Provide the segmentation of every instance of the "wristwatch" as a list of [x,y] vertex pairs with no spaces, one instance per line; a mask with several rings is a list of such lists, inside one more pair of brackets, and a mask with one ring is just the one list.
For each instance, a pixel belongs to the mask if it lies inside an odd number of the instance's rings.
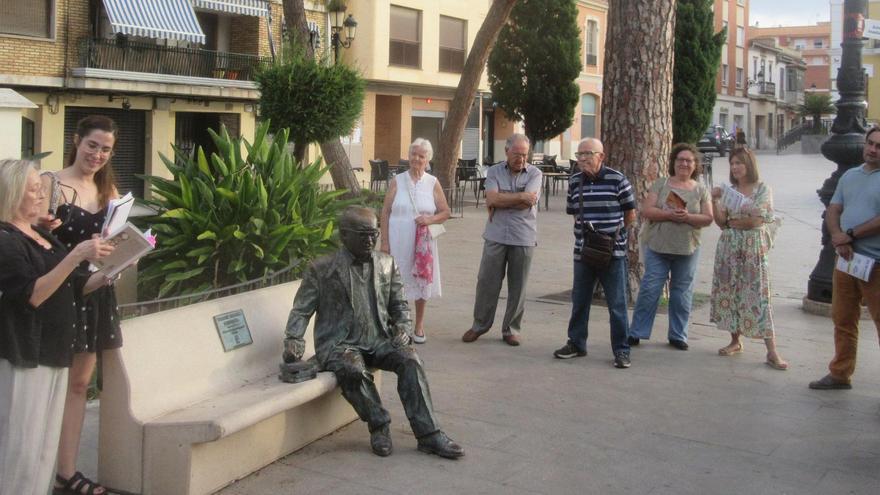
[[856,237],[854,233],[854,229],[852,228],[850,228],[845,231],[846,235],[850,237],[852,240],[856,240]]

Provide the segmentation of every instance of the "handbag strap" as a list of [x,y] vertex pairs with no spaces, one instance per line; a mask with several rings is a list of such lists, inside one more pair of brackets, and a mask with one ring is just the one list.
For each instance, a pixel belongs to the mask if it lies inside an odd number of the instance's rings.
[[403,179],[407,186],[407,191],[413,207],[415,218],[419,217],[419,210],[415,198],[414,185],[412,184],[412,180],[408,171],[403,173],[407,175]]

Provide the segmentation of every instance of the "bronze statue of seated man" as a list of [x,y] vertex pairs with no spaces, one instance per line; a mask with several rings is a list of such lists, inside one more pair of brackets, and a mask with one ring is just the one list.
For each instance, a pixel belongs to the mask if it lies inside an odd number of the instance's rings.
[[314,329],[316,356],[321,369],[334,372],[343,394],[359,416],[370,427],[372,452],[380,456],[391,455],[392,443],[389,430],[390,415],[382,405],[369,368],[377,368],[398,374],[398,392],[421,451],[452,459],[464,456],[463,449],[441,431],[435,417],[427,381],[421,361],[411,344],[409,333],[411,325],[410,315],[398,269],[391,256],[374,250],[379,234],[376,215],[370,208],[350,207],[343,213],[339,225],[343,247],[334,253],[314,261],[307,269],[293,303],[286,328],[284,362],[294,362],[301,359],[305,348],[303,337],[312,314],[317,313]]

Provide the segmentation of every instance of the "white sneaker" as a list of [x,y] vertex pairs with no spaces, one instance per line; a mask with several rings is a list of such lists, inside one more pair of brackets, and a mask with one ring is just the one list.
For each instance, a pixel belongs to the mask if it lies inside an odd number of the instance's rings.
[[412,338],[413,342],[417,344],[424,344],[426,341],[426,336],[423,335],[421,336],[414,334],[413,333]]

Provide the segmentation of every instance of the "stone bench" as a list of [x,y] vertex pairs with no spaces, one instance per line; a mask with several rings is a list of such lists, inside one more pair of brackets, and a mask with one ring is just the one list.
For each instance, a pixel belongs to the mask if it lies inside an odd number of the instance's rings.
[[[104,353],[104,387],[101,398],[98,478],[101,483],[113,489],[131,493],[165,495],[210,493],[332,432],[358,418],[339,392],[333,373],[321,372],[316,379],[296,384],[283,383],[277,378],[286,319],[299,282],[293,282],[123,321],[124,345],[120,350]],[[254,343],[225,352],[212,317],[239,309],[243,310]],[[314,353],[311,327],[306,336],[306,358]]]

